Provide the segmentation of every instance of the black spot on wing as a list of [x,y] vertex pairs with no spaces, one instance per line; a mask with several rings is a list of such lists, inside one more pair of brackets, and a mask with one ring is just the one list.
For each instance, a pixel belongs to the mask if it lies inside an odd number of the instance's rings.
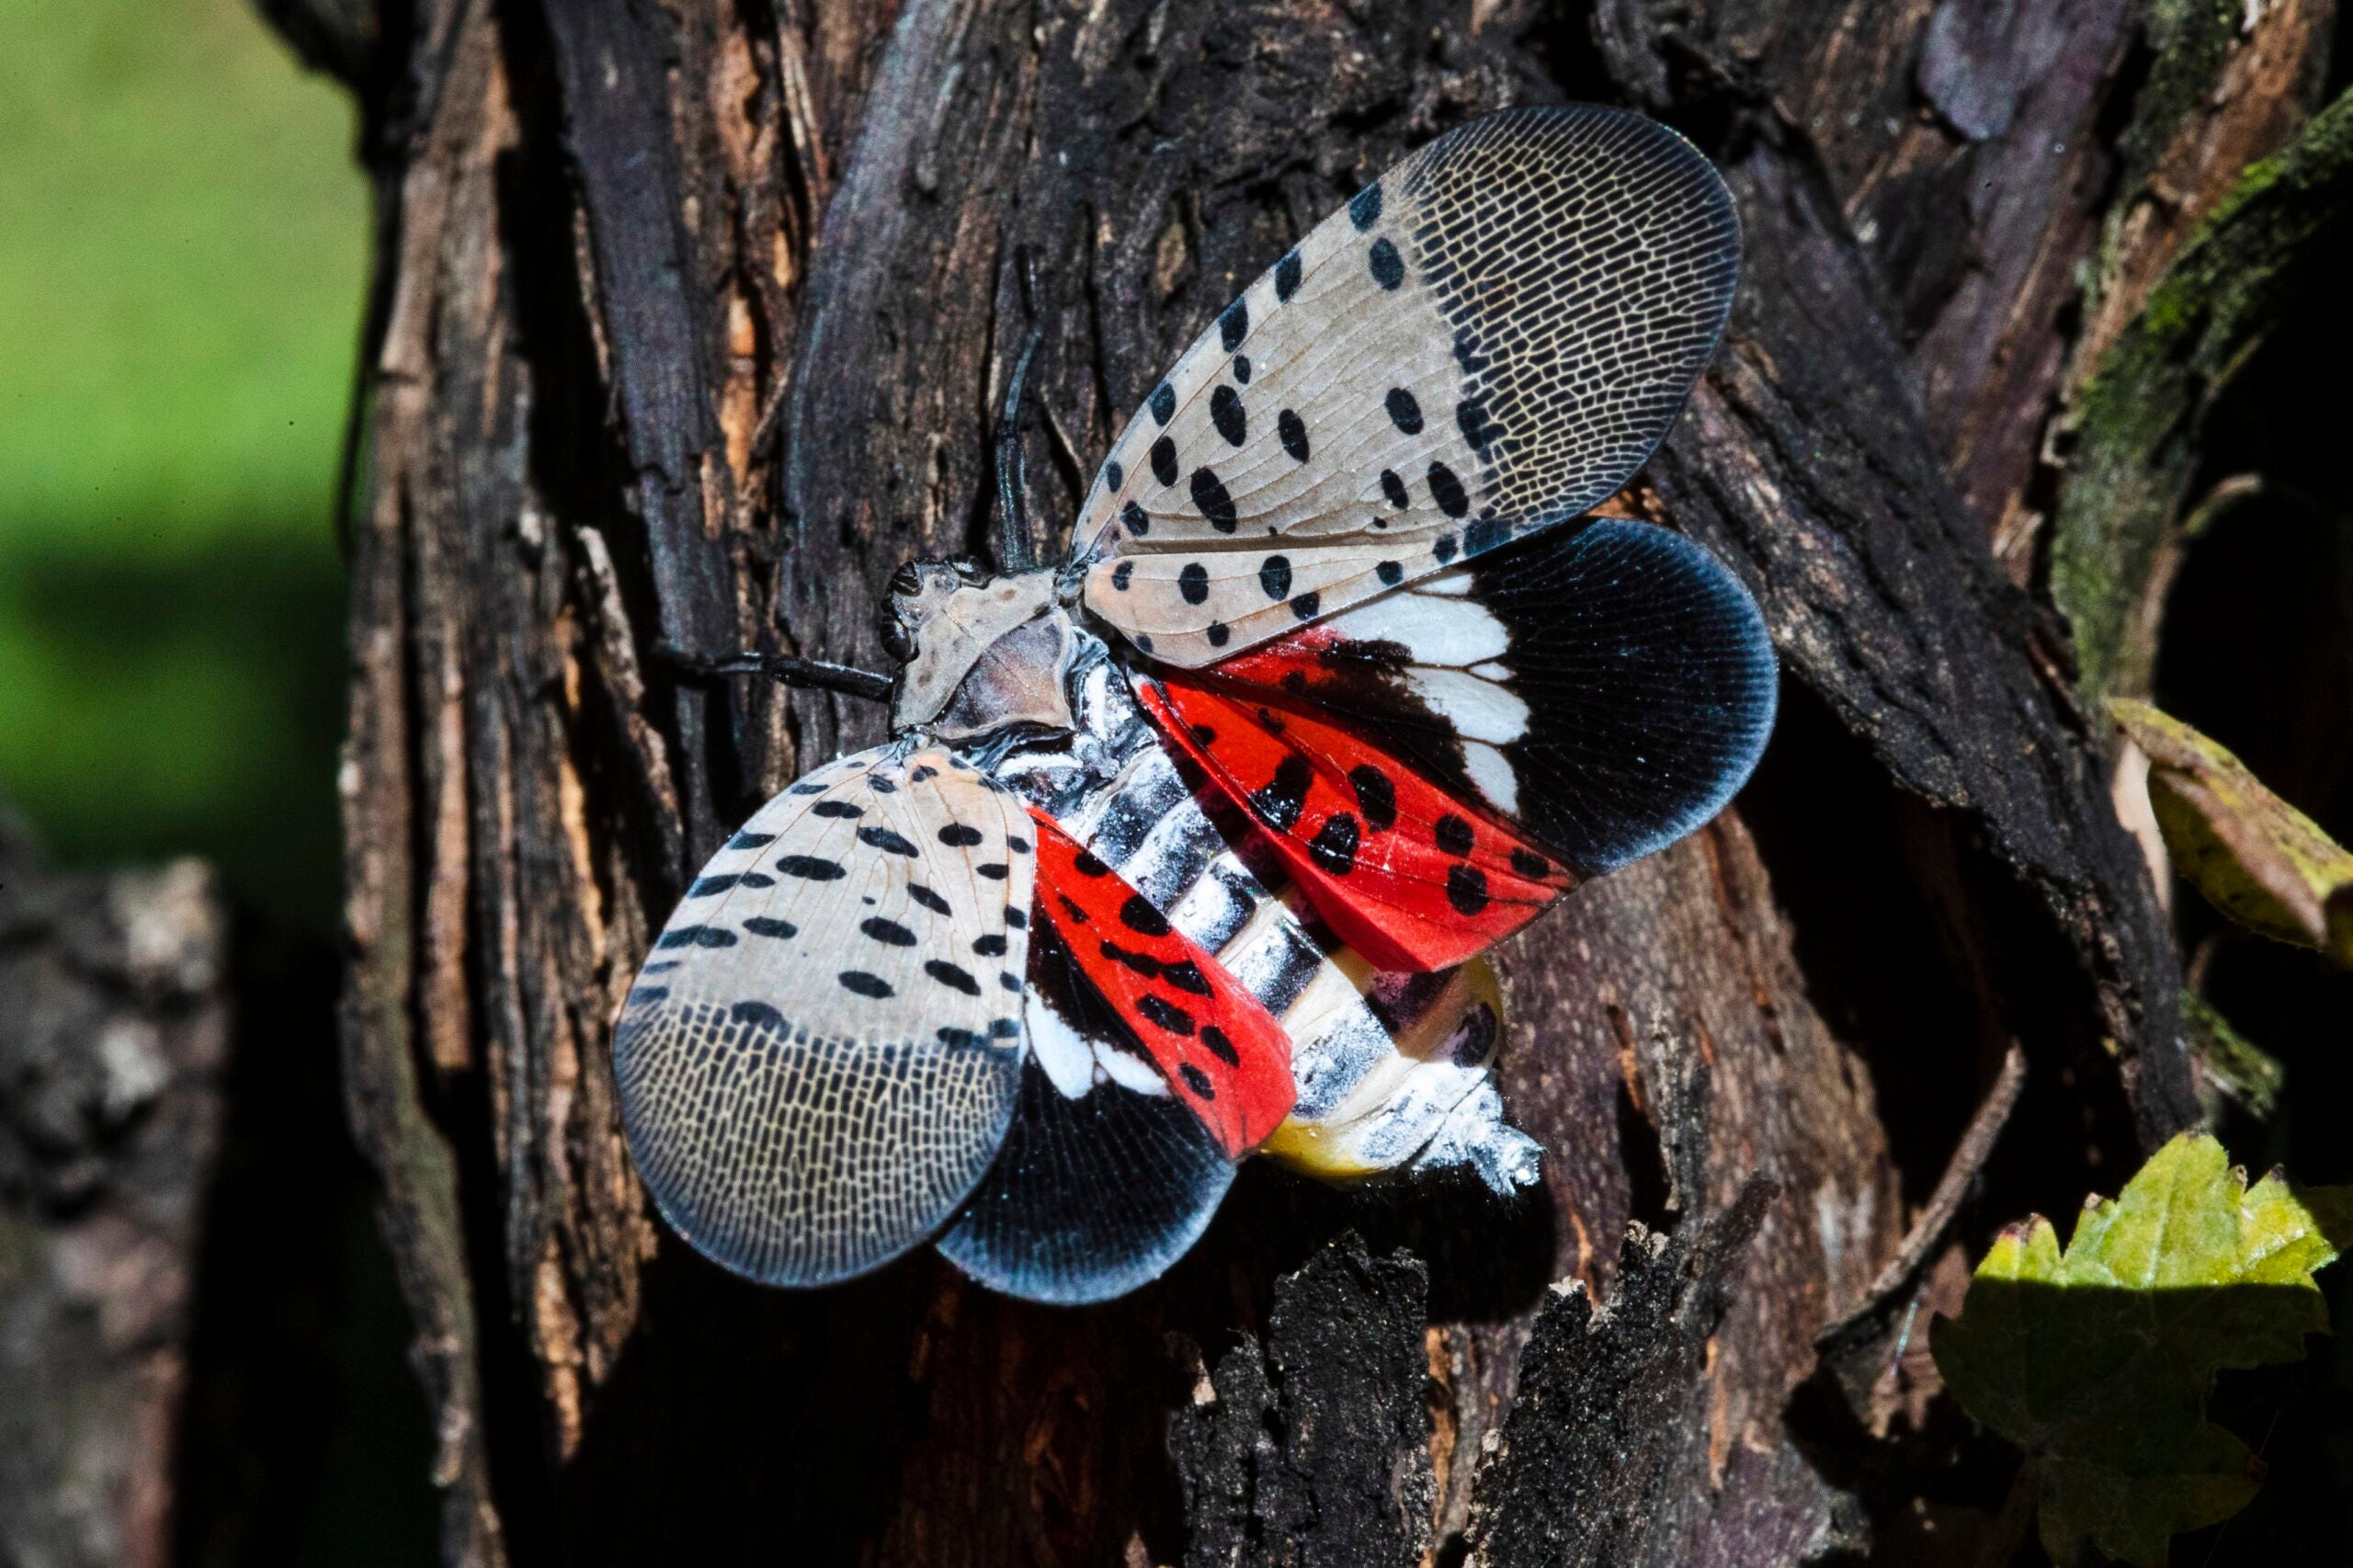
[[915,858],[919,852],[915,845],[892,829],[876,825],[870,825],[858,829],[857,835],[859,841],[872,847],[887,853],[908,858]]
[[1404,574],[1402,563],[1392,561],[1383,561],[1376,566],[1376,575],[1382,585],[1393,587],[1402,582]]
[[1383,205],[1381,186],[1376,182],[1364,187],[1349,201],[1348,211],[1352,225],[1359,233],[1367,231],[1379,220]]
[[1008,940],[1002,933],[992,933],[976,937],[972,944],[972,950],[977,955],[984,957],[1005,957],[1008,949]]
[[1388,392],[1384,399],[1384,407],[1394,426],[1402,434],[1417,435],[1424,427],[1424,420],[1417,401],[1409,390],[1396,386]]
[[1150,517],[1138,502],[1131,499],[1124,504],[1120,516],[1121,520],[1131,536],[1141,538],[1148,535],[1150,528]]
[[1311,454],[1306,430],[1302,418],[1293,410],[1287,408],[1280,411],[1278,419],[1278,435],[1286,453],[1298,462],[1308,461]]
[[1279,832],[1288,832],[1300,818],[1313,774],[1312,766],[1305,757],[1294,754],[1284,756],[1269,782],[1251,793],[1248,802],[1254,813]]
[[1120,911],[1120,923],[1129,928],[1147,937],[1161,937],[1170,934],[1171,927],[1165,915],[1139,894],[1131,894],[1123,903]]
[[1205,518],[1218,532],[1230,534],[1235,531],[1237,519],[1234,505],[1226,488],[1214,472],[1206,467],[1193,471],[1189,483],[1191,498]]
[[1312,591],[1299,596],[1291,601],[1291,607],[1296,617],[1302,622],[1312,620],[1320,614],[1320,593]]
[[733,1005],[729,1010],[732,1020],[756,1028],[779,1031],[784,1028],[786,1020],[780,1011],[771,1005],[755,1000],[741,1000]]
[[860,995],[874,999],[884,999],[895,994],[894,989],[882,978],[869,971],[849,970],[838,972],[837,983],[845,989]]
[[1359,827],[1356,817],[1341,812],[1329,817],[1309,845],[1311,858],[1319,868],[1335,876],[1346,876],[1353,870],[1359,842]]
[[745,918],[742,923],[743,928],[755,935],[778,939],[788,939],[797,935],[799,929],[791,922],[778,918],[756,915]]
[[938,841],[944,846],[960,848],[975,846],[983,842],[984,835],[978,828],[963,824],[951,823],[942,826],[938,833]]
[[865,809],[850,801],[828,800],[816,802],[811,807],[812,814],[820,817],[848,820],[862,817]]
[[733,932],[715,926],[698,925],[679,927],[665,932],[654,946],[660,950],[673,950],[688,948],[708,949],[721,949],[734,946],[738,939]]
[[1201,1027],[1199,1037],[1204,1047],[1214,1056],[1230,1067],[1238,1067],[1240,1063],[1238,1053],[1224,1031],[1214,1023]]
[[1214,1085],[1206,1074],[1191,1062],[1179,1063],[1178,1073],[1188,1085],[1197,1096],[1205,1100],[1213,1100],[1215,1096]]
[[1105,478],[1108,489],[1115,493],[1124,485],[1125,472],[1122,464],[1115,459],[1106,462]]
[[1229,445],[1238,448],[1244,445],[1246,438],[1247,424],[1245,413],[1240,394],[1232,386],[1222,383],[1213,390],[1211,400],[1211,414],[1213,426]]
[[1230,630],[1222,621],[1212,621],[1205,630],[1204,634],[1206,639],[1212,647],[1222,647],[1229,642],[1231,634]]
[[1403,480],[1393,471],[1385,469],[1380,474],[1380,482],[1384,496],[1393,509],[1403,510],[1410,506],[1410,494]]
[[1466,515],[1470,505],[1469,496],[1460,479],[1449,466],[1441,461],[1432,461],[1428,469],[1427,477],[1432,497],[1448,517],[1459,518]]
[[1177,455],[1173,438],[1165,436],[1155,440],[1150,450],[1150,461],[1154,476],[1163,486],[1175,484],[1178,472]]
[[755,849],[764,847],[774,842],[775,835],[745,829],[737,832],[725,844],[724,848],[737,850]]
[[1370,249],[1368,262],[1370,274],[1378,285],[1385,290],[1393,290],[1401,287],[1404,274],[1404,261],[1392,243],[1384,236],[1375,240]]
[[1396,819],[1394,783],[1383,770],[1370,764],[1361,764],[1350,771],[1349,779],[1367,823],[1376,831],[1385,831],[1393,826]]
[[1165,427],[1173,416],[1176,407],[1176,397],[1172,386],[1165,381],[1155,387],[1148,400],[1148,408],[1156,425]]
[[1221,346],[1225,352],[1231,354],[1239,347],[1248,334],[1250,321],[1246,298],[1236,298],[1219,317]]
[[1154,994],[1146,992],[1138,998],[1136,1007],[1141,1016],[1167,1032],[1182,1036],[1191,1036],[1195,1031],[1196,1022],[1190,1013]]
[[1174,989],[1199,995],[1210,995],[1213,994],[1210,981],[1196,961],[1188,958],[1175,963],[1161,966],[1161,979]]
[[1284,256],[1276,265],[1274,278],[1274,289],[1279,301],[1288,301],[1296,291],[1302,278],[1302,262],[1298,252],[1295,248]]
[[1177,579],[1180,595],[1187,603],[1196,605],[1206,603],[1210,589],[1208,574],[1205,566],[1198,562],[1189,562],[1182,568]]
[[952,915],[953,907],[948,900],[926,886],[917,883],[908,883],[904,889],[911,902],[936,914]]
[[1114,566],[1110,579],[1114,591],[1124,592],[1129,589],[1133,569],[1133,561],[1122,560]]
[[1128,969],[1147,979],[1161,978],[1163,967],[1156,959],[1148,954],[1131,950],[1108,938],[1099,943],[1098,951],[1103,958]]
[[1543,857],[1522,847],[1516,846],[1511,850],[1509,859],[1514,871],[1524,878],[1534,880],[1549,877],[1553,869],[1552,863]]
[[860,930],[870,939],[891,946],[912,947],[916,944],[917,937],[914,931],[897,922],[880,916],[871,916],[861,922]]
[[1475,915],[1483,912],[1491,902],[1484,875],[1477,867],[1461,862],[1449,868],[1447,880],[1447,892],[1449,903],[1459,912],[1466,915]]
[[1259,568],[1258,577],[1262,589],[1270,600],[1279,602],[1289,597],[1292,580],[1292,566],[1286,556],[1273,555],[1266,558]]
[[977,996],[982,993],[979,983],[969,971],[950,961],[939,959],[926,960],[923,967],[926,973],[938,983],[969,995]]

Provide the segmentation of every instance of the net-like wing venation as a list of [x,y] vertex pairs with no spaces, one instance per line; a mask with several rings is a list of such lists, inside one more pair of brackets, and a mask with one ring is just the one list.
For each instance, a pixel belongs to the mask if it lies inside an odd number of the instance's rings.
[[1738,227],[1727,192],[1703,157],[1665,127],[1620,110],[1586,107],[1508,110],[1444,135],[1383,176],[1260,278],[1183,357],[1117,441],[1080,515],[1072,559],[1086,566],[1086,607],[1157,660],[1194,668],[1584,512],[1623,485],[1664,437],[1720,336],[1738,272]]
[[771,801],[710,859],[665,928],[626,1002],[615,1036],[615,1068],[632,1158],[665,1219],[699,1250],[734,1270],[767,1283],[809,1287],[867,1272],[917,1244],[944,1222],[988,1169],[1013,1114],[1023,1057],[1020,998],[1035,859],[1034,832],[1018,801],[947,754],[893,744],[822,768]]

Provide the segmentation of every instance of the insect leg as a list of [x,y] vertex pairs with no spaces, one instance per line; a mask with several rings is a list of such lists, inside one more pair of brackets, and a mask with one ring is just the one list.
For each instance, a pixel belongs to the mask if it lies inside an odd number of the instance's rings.
[[1038,307],[1034,270],[1025,246],[1017,254],[1017,275],[1024,310],[1032,324],[1007,381],[995,432],[995,461],[997,493],[999,533],[997,550],[999,569],[1010,574],[1028,571],[1038,565],[1038,551],[1026,509],[1028,481],[1026,453],[1022,446],[1020,420],[1029,369],[1045,330]]
[[663,661],[687,676],[707,680],[736,675],[764,676],[787,686],[832,691],[871,700],[888,700],[893,685],[890,676],[839,664],[755,650],[716,656],[693,654],[664,643],[656,652]]

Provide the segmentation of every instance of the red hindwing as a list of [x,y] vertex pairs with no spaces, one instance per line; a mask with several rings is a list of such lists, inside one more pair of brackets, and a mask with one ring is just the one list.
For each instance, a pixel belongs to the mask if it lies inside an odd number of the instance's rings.
[[1193,1109],[1228,1154],[1237,1158],[1260,1144],[1289,1114],[1297,1096],[1290,1065],[1290,1042],[1277,1019],[1205,949],[1172,926],[1163,914],[1045,814],[1031,808],[1039,825],[1036,906],[1091,983],[1136,1037],[1176,1094]]
[[1144,707],[1167,737],[1246,812],[1319,915],[1342,938],[1381,971],[1433,971],[1460,963],[1518,930],[1574,884],[1572,875],[1524,837],[1430,781],[1422,771],[1333,720],[1300,707],[1219,691],[1189,676],[1164,671],[1140,692]]

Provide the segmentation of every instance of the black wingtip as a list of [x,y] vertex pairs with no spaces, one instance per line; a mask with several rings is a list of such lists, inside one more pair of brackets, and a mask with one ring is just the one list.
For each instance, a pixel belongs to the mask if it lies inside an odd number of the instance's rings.
[[1172,1095],[1146,1096],[1112,1084],[1097,1084],[1077,1100],[1066,1098],[1033,1061],[1025,1066],[1020,1103],[999,1158],[961,1213],[936,1243],[941,1255],[978,1283],[1001,1293],[1050,1304],[1084,1305],[1122,1296],[1155,1279],[1188,1252],[1208,1227],[1233,1178],[1234,1169],[1186,1106]]
[[1055,1024],[1081,1051],[1102,1043],[1142,1059],[1142,1047],[1079,970],[1050,926],[1041,922],[1033,932],[1029,963],[1030,1045],[1011,1127],[985,1178],[936,1245],[945,1257],[977,1282],[1002,1293],[1050,1304],[1080,1305],[1112,1300],[1152,1281],[1185,1255],[1205,1231],[1233,1179],[1234,1166],[1187,1104],[1169,1093],[1145,1093],[1108,1081],[1095,1081],[1074,1098],[1057,1086],[1040,1061],[1040,1028]]
[[1519,779],[1519,815],[1541,840],[1586,874],[1604,872],[1665,848],[1713,818],[1749,778],[1770,735],[1778,704],[1778,664],[1763,614],[1740,580],[1705,548],[1665,528],[1605,518],[1572,534],[1545,536],[1482,563],[1477,597],[1512,627],[1513,688],[1530,707],[1529,733],[1506,751]]

